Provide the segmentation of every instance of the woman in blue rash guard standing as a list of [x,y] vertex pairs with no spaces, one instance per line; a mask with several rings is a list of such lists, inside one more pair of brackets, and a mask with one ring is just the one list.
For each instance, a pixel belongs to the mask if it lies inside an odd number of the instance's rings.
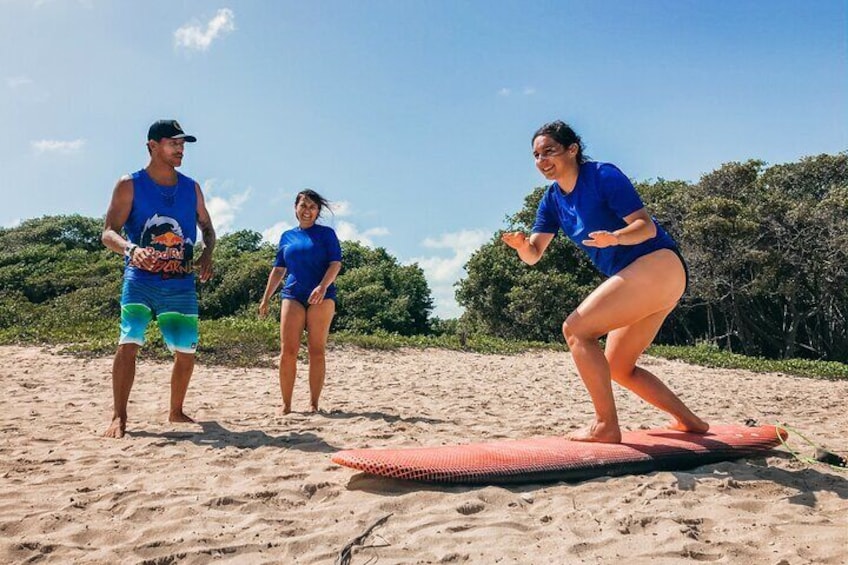
[[322,210],[328,207],[328,201],[316,192],[308,189],[298,193],[295,202],[295,215],[300,225],[283,233],[280,239],[277,255],[259,307],[259,316],[267,316],[270,299],[285,277],[281,295],[280,340],[281,348],[279,375],[283,403],[282,414],[290,413],[296,373],[297,359],[302,333],[306,329],[309,360],[310,411],[317,412],[326,372],[326,347],[330,326],[335,312],[336,292],[334,282],[341,268],[341,250],[339,241],[333,229],[316,223]]
[[[532,145],[536,166],[546,179],[554,181],[542,197],[530,238],[521,232],[505,233],[501,239],[531,266],[538,261],[559,229],[586,253],[598,270],[608,277],[566,318],[562,329],[578,371],[591,397],[596,412],[594,423],[568,436],[573,440],[617,443],[622,440],[612,389],[611,379],[631,390],[648,402],[673,416],[672,429],[704,434],[710,426],[697,416],[653,374],[636,364],[640,355],[650,345],[668,314],[675,308],[687,285],[686,267],[674,241],[648,213],[630,180],[615,165],[584,160],[582,141],[570,126],[559,120],[543,126],[533,134]],[[600,349],[599,338],[607,335],[605,349]]]

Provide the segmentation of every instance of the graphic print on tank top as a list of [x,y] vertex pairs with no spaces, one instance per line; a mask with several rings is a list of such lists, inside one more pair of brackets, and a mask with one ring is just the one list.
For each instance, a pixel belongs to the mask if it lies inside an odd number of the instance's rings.
[[148,271],[154,273],[160,273],[163,278],[171,278],[182,277],[192,272],[194,241],[184,238],[182,229],[177,221],[171,217],[155,214],[143,225],[139,246],[154,249],[156,264]]

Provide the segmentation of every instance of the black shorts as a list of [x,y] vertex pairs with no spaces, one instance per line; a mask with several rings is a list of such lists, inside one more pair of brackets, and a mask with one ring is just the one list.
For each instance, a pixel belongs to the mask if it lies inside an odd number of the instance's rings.
[[687,263],[679,249],[675,247],[676,248],[670,248],[678,257],[680,260],[684,269],[686,282],[683,294],[684,295],[686,294],[689,288],[690,279],[690,275]]

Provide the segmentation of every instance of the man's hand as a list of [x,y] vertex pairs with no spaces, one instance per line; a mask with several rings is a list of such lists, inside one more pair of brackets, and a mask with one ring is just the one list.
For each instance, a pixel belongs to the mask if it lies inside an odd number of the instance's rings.
[[130,260],[130,264],[143,270],[150,271],[156,263],[156,254],[154,249],[147,247],[139,247],[141,246],[135,248],[132,252]]
[[211,252],[210,253],[207,248],[201,255],[200,259],[198,261],[197,268],[199,271],[200,277],[200,281],[205,283],[213,276],[213,272]]

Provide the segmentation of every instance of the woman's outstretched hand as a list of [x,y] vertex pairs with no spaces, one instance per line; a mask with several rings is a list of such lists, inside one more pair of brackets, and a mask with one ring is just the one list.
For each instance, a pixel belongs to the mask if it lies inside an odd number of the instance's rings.
[[500,237],[505,244],[514,249],[517,250],[526,245],[527,241],[526,235],[522,232],[506,232]]
[[582,242],[586,247],[605,248],[611,246],[616,246],[620,244],[619,237],[612,232],[606,231],[595,231],[588,234],[591,239],[583,240]]

